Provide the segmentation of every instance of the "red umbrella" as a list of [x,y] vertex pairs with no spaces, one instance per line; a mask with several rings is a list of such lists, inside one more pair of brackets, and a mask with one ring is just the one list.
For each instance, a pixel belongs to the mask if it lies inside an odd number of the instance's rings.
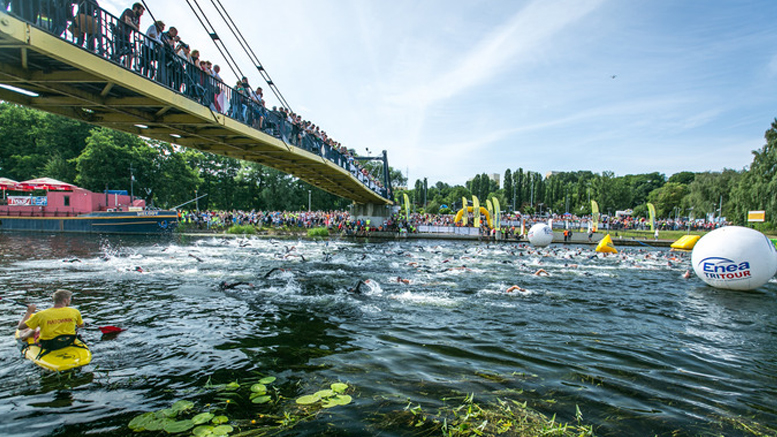
[[49,178],[40,178],[19,182],[17,186],[22,189],[33,190],[71,190],[78,188],[74,185]]

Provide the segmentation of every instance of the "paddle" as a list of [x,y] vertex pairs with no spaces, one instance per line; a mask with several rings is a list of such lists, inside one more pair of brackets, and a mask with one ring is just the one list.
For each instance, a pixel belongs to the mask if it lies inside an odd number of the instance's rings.
[[[109,326],[100,326],[96,328],[103,334],[111,334],[118,333],[124,331],[124,329],[114,326],[107,325]],[[24,307],[28,307],[28,305],[5,297],[0,297],[0,300],[4,300]]]

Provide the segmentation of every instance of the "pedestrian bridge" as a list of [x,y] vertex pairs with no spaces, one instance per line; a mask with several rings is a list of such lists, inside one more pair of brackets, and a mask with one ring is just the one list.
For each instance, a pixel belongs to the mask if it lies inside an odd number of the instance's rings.
[[[10,102],[94,124],[203,151],[257,163],[283,171],[326,191],[361,204],[390,205],[392,196],[385,151],[383,155],[383,176],[375,177],[360,171],[359,160],[308,136],[302,140],[283,114],[254,107],[243,94],[203,73],[187,62],[183,62],[170,50],[146,50],[151,47],[148,37],[138,32],[120,32],[121,22],[103,10],[54,12],[49,13],[43,8],[32,12],[0,11],[0,82],[19,89],[0,88],[0,99]],[[261,131],[256,124],[261,115],[264,121]]]

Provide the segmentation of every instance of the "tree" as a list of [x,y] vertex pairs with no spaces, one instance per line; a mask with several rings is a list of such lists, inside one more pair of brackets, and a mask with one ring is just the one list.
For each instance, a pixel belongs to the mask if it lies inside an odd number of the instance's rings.
[[514,195],[513,186],[513,179],[511,170],[508,168],[505,172],[503,178],[504,181],[503,186],[504,186],[503,190],[506,203],[502,204],[502,206],[506,211],[508,208],[512,209],[513,201],[513,193]]
[[777,199],[775,195],[777,191],[777,117],[765,134],[766,143],[761,149],[753,151],[753,160],[748,170],[742,174],[734,192],[734,220],[738,223],[742,224],[748,210],[764,210],[767,218],[766,227],[771,227],[777,220]]
[[[718,216],[732,213],[731,204],[732,198],[731,194],[737,187],[741,173],[734,170],[725,169],[721,172],[706,172],[696,174],[695,179],[688,186],[688,191],[682,202],[682,207],[686,209],[691,208],[698,214],[708,214],[712,213]],[[726,201],[725,207],[721,208],[721,201]]]
[[[651,192],[648,197],[648,201],[654,204],[656,211],[658,217],[668,217],[673,215],[675,208],[679,208],[683,211],[680,207],[683,198],[687,192],[687,187],[686,185],[674,182],[667,182],[664,186]],[[680,212],[680,215],[684,215],[683,212]]]
[[695,173],[687,171],[683,171],[672,175],[669,177],[668,182],[672,182],[677,183],[688,185],[693,181],[695,177]]

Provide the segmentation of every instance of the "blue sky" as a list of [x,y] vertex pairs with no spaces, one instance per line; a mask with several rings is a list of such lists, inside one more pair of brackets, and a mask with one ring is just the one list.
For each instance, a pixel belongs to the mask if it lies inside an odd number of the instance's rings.
[[[507,168],[537,171],[612,171],[617,175],[658,171],[670,175],[683,170],[700,171],[744,168],[751,163],[751,151],[764,145],[763,135],[777,115],[777,32],[774,27],[777,0],[543,0],[539,1],[429,0],[285,0],[281,2],[221,0],[293,109],[360,154],[387,150],[390,164],[415,179],[461,184],[478,173],[503,173]],[[179,29],[184,40],[200,50],[203,58],[221,63],[216,50],[184,0],[150,2],[154,16]],[[261,79],[206,0],[199,1],[255,87]],[[104,1],[100,4],[117,13],[132,2]],[[142,20],[144,30],[152,21],[147,13]]]

